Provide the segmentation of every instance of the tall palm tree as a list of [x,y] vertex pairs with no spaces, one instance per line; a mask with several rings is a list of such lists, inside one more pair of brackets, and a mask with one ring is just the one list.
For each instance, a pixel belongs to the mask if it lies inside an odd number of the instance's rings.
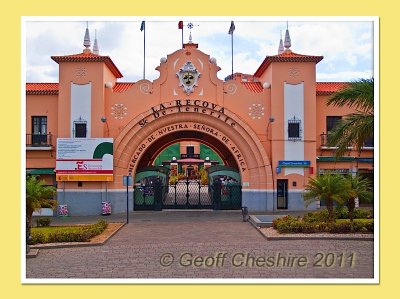
[[339,107],[348,106],[353,108],[357,111],[346,116],[345,116],[343,120],[339,121],[330,134],[328,140],[328,146],[333,146],[337,147],[336,156],[343,156],[349,146],[354,146],[359,153],[365,141],[372,137],[374,132],[374,78],[369,79],[361,79],[351,82],[345,87],[334,94],[328,99],[327,104]]
[[371,185],[369,180],[358,175],[355,176],[349,175],[346,177],[347,185],[347,192],[348,194],[347,205],[349,212],[349,216],[350,222],[353,222],[355,205],[355,199],[358,198],[364,200],[371,201],[373,197],[373,193],[371,191]]
[[306,207],[313,202],[320,200],[324,200],[326,204],[329,215],[329,221],[334,221],[334,213],[333,208],[334,202],[339,204],[343,204],[348,194],[346,191],[347,189],[346,185],[348,184],[343,176],[338,174],[332,173],[328,173],[316,176],[315,178],[310,178],[305,188],[305,192],[303,195],[305,201]]

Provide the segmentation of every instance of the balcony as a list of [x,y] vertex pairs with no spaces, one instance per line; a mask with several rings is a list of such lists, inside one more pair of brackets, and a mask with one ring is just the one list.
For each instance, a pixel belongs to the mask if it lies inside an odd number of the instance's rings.
[[48,134],[26,134],[26,149],[29,150],[51,150],[53,146],[52,143],[52,134],[50,133]]
[[[334,147],[328,146],[329,137],[330,133],[322,133],[324,134],[320,134],[321,148],[328,149],[335,149],[338,147],[332,146]],[[374,139],[375,138],[371,137],[364,142],[363,147],[364,150],[373,149],[374,147]],[[351,149],[354,147],[350,147],[347,149]]]

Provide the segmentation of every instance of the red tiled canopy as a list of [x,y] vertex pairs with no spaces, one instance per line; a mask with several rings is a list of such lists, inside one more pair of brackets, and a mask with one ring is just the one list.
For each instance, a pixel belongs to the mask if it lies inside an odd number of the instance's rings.
[[57,83],[26,83],[26,94],[29,95],[58,95],[59,84]]
[[290,51],[291,52],[285,52],[277,55],[269,56],[266,57],[260,66],[254,74],[254,76],[259,77],[260,77],[272,62],[313,62],[317,63],[321,61],[323,58],[323,56],[314,56],[298,54]]
[[350,83],[347,82],[317,82],[316,85],[316,94],[319,95],[329,95],[340,90],[345,87]]
[[91,53],[82,53],[78,54],[69,55],[61,56],[51,56],[51,59],[58,63],[63,62],[104,62],[116,78],[122,78],[123,76],[121,72],[118,69],[109,56],[103,56]]

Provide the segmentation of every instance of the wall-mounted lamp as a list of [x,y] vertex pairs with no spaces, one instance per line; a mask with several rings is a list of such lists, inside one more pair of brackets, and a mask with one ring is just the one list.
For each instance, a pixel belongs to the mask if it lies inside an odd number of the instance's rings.
[[275,120],[275,118],[271,116],[270,118],[269,116],[268,124],[266,130],[266,134],[268,139],[268,131],[270,124],[274,122]]
[[106,124],[107,126],[107,137],[109,137],[109,128],[107,120],[108,119],[104,116],[101,117],[101,122]]

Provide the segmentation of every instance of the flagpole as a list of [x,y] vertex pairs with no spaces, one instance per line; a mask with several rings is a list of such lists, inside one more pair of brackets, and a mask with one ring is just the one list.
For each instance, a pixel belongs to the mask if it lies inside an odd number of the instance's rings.
[[233,34],[235,30],[235,28],[234,21],[231,21],[231,23],[228,34],[232,35],[231,36],[231,47],[232,59],[232,63],[231,78],[233,81]]
[[145,79],[145,62],[146,54],[145,56],[146,52],[146,38],[145,40],[146,34],[146,28],[145,28],[146,26],[144,25],[144,58],[143,73],[143,79]]
[[232,60],[232,70],[231,74],[232,72],[231,77],[232,81],[233,79],[233,33],[232,31],[231,38],[231,46]]

